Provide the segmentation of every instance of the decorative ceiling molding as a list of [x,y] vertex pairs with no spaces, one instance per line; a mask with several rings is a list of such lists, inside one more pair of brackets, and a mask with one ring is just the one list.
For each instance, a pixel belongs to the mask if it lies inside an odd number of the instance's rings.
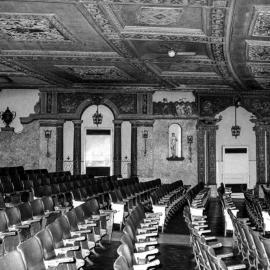
[[146,25],[152,25],[165,26],[179,22],[183,13],[183,8],[167,7],[157,7],[145,6],[147,7],[141,6],[136,15],[136,18],[138,22]]
[[249,31],[249,35],[256,37],[270,37],[270,6],[264,6],[256,5],[254,8],[253,16]]
[[1,55],[6,56],[27,56],[51,58],[59,57],[68,58],[68,57],[75,58],[122,58],[120,55],[115,52],[91,52],[71,51],[58,51],[52,50],[48,51],[34,50],[1,50]]
[[[106,2],[113,3],[132,4],[137,4],[156,5],[160,5],[164,6],[165,5],[184,6],[207,6],[207,0],[106,0]],[[88,0],[90,1],[92,0]]]
[[269,78],[270,76],[270,64],[254,63],[248,63],[247,65],[251,74],[255,77],[262,77]]
[[16,41],[25,41],[30,42],[34,41],[51,42],[65,42],[78,41],[73,34],[64,27],[64,26],[56,16],[55,14],[14,13],[0,13],[0,32],[4,38],[12,39]]
[[181,72],[175,71],[177,72],[169,71],[163,71],[162,73],[161,71],[161,76],[164,77],[168,78],[172,77],[177,78],[192,78],[206,78],[211,80],[212,79],[222,79],[221,77],[214,72]]
[[[222,1],[214,0],[213,4],[214,6],[215,7],[211,9],[211,34],[212,38],[216,39],[216,43],[211,44],[211,48],[212,50],[213,56],[217,64],[217,68],[219,72],[225,81],[229,84],[237,86],[236,85],[236,83],[233,77],[231,72],[228,67],[227,60],[225,54],[225,44],[218,42],[220,38],[224,39],[225,35],[225,26],[227,11],[227,6],[229,5],[229,1]],[[223,64],[226,63],[226,65]]]
[[66,72],[79,77],[80,79],[85,80],[91,80],[118,81],[132,81],[136,80],[122,70],[115,66],[89,66],[69,65],[54,65],[57,67],[65,71]]
[[270,41],[252,40],[248,40],[246,41],[247,51],[247,58],[248,60],[257,61],[270,61]]

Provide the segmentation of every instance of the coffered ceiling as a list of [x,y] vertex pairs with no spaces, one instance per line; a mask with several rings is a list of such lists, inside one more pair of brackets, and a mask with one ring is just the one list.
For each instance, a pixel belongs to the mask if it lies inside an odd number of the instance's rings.
[[[42,0],[0,1],[0,88],[44,88],[48,87],[75,88],[86,88],[114,86],[134,86],[159,87],[163,89],[184,90],[208,89],[216,91],[261,91],[270,89],[270,0]],[[172,48],[176,53],[175,57],[169,57],[168,52]]]

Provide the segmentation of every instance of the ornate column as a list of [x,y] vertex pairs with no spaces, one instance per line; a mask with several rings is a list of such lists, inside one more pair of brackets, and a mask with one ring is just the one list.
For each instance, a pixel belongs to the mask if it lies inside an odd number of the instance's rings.
[[197,152],[198,158],[198,176],[199,182],[203,182],[209,185],[216,185],[216,132],[217,128],[216,123],[219,119],[214,119],[210,121],[200,121],[197,125],[197,148],[198,154]]
[[122,151],[121,142],[121,128],[122,120],[114,120],[114,175],[121,177],[121,149]]
[[206,178],[205,161],[206,163],[205,156],[205,129],[203,124],[199,123],[197,125],[197,147],[198,171],[198,181],[201,182],[206,183]]
[[59,120],[59,121],[56,122],[56,171],[63,171],[63,127],[64,121]]
[[137,122],[135,121],[131,121],[131,176],[137,176]]
[[216,185],[216,131],[218,127],[215,125],[208,125],[207,128],[207,135],[206,133],[207,139],[207,152],[208,176],[208,185]]
[[265,142],[266,129],[265,125],[259,122],[256,122],[255,125],[254,129],[256,138],[256,157],[257,177],[257,183],[261,184],[266,183],[266,170],[265,172],[266,166],[266,162],[265,164],[266,158],[265,151],[266,147]]
[[266,135],[266,148],[267,158],[266,156],[267,160],[267,183],[270,183],[270,125],[267,126]]
[[73,120],[74,128],[74,135],[73,154],[73,174],[76,175],[80,174],[81,172],[81,125],[83,121],[81,120]]

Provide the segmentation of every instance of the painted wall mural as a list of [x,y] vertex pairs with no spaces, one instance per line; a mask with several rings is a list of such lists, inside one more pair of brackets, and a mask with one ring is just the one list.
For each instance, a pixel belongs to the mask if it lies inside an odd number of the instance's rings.
[[176,117],[186,117],[194,115],[197,113],[196,106],[195,102],[186,102],[181,99],[179,99],[179,101],[174,102],[170,102],[165,98],[164,97],[163,101],[157,102],[153,102],[153,113],[156,115],[172,115]]
[[[79,105],[83,102],[87,100],[92,104],[96,104],[96,96],[98,96],[94,94],[84,93],[58,93],[57,98],[58,102],[57,107],[58,112],[61,113],[75,113]],[[109,99],[118,109],[120,113],[128,113],[133,114],[137,112],[137,95],[135,94],[98,94],[99,98],[101,99],[101,105],[103,99]]]
[[60,22],[55,15],[34,14],[0,13],[0,33],[6,35],[10,38],[15,40],[36,41],[70,41],[75,39],[72,35]]

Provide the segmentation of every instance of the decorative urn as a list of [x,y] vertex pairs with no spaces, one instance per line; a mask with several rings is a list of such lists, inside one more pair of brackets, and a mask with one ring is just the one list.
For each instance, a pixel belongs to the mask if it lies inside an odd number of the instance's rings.
[[10,126],[9,126],[12,121],[13,121],[16,116],[16,112],[11,112],[8,106],[6,110],[4,111],[6,112],[0,112],[1,119],[4,123],[6,126],[6,128],[10,128]]

